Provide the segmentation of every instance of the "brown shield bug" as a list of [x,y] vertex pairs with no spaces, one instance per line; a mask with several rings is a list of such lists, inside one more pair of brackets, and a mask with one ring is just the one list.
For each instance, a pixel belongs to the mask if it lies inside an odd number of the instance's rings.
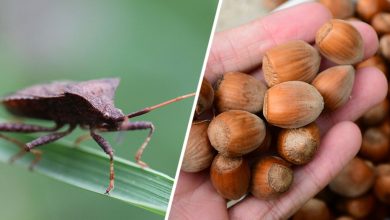
[[[0,134],[0,137],[14,143],[20,147],[20,152],[9,160],[12,162],[27,152],[33,153],[36,157],[30,166],[31,169],[41,158],[41,152],[35,148],[58,140],[69,134],[78,126],[84,129],[89,130],[89,134],[98,144],[110,158],[110,181],[105,193],[109,193],[114,188],[114,154],[111,145],[98,133],[149,129],[149,133],[144,142],[138,150],[135,157],[137,163],[143,166],[148,166],[141,159],[142,153],[150,140],[154,130],[154,126],[151,122],[145,121],[129,121],[129,119],[149,112],[155,109],[169,104],[196,95],[194,93],[178,97],[156,105],[128,114],[123,114],[121,110],[115,107],[113,101],[116,89],[119,84],[119,79],[115,78],[108,78],[81,82],[65,81],[61,81],[37,85],[21,90],[3,98],[1,102],[9,112],[17,116],[55,121],[55,126],[50,128],[36,125],[32,125],[20,123],[0,123],[0,132],[18,132],[23,133],[48,132],[48,134],[40,137],[30,142],[25,144],[15,139]],[[63,131],[59,131],[63,126],[68,126],[67,130]]]

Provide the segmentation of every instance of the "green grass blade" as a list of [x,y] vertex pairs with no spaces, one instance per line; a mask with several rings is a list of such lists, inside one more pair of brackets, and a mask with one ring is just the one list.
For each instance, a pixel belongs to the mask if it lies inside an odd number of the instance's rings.
[[[105,190],[108,185],[109,177],[109,160],[107,155],[100,151],[82,146],[76,148],[73,143],[65,141],[58,141],[42,148],[43,154],[42,160],[36,165],[33,172],[45,175],[54,179],[100,194],[104,194]],[[173,184],[173,178],[148,168],[143,169],[134,163],[121,158],[115,157],[115,189],[108,195],[103,195],[108,198],[114,198],[142,208],[161,215],[164,215],[167,208],[171,191]],[[18,152],[18,148],[12,144],[0,138],[0,161],[7,163],[11,157]],[[20,165],[27,168],[33,158],[32,154],[28,154],[15,162],[15,165]],[[18,135],[17,138],[23,141],[30,140],[32,137],[28,135]]]

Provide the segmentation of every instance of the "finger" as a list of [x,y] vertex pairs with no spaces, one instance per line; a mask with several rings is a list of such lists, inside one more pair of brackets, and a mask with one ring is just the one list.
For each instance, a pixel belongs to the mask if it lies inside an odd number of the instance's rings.
[[200,173],[190,173],[180,172],[177,186],[169,215],[169,219],[175,220],[184,219],[228,219],[227,213],[226,202],[216,191],[209,180],[208,170]]
[[356,70],[355,80],[353,88],[350,99],[345,105],[333,112],[324,114],[318,119],[318,123],[321,129],[321,131],[325,131],[335,124],[341,121],[355,121],[367,111],[374,106],[382,101],[386,97],[388,86],[387,81],[384,75],[381,71],[376,68],[372,67],[368,67]]
[[360,33],[362,37],[364,44],[364,59],[366,59],[372,56],[377,52],[379,43],[378,36],[372,27],[366,23],[359,21],[351,21],[351,23]]
[[209,176],[208,176],[206,171],[195,173],[190,173],[182,171],[180,171],[178,180],[180,180],[177,185],[176,189],[175,190],[175,194],[179,195],[185,193],[193,191],[200,187],[205,181],[209,179]]
[[206,69],[206,76],[211,82],[215,81],[218,74],[230,71],[242,71],[254,68],[259,65],[266,50],[278,44],[294,39],[299,39],[310,42],[314,41],[315,33],[325,22],[331,18],[331,14],[325,7],[318,3],[304,4],[274,13],[262,19],[256,20],[248,24],[225,32],[217,33],[213,41]]
[[251,196],[229,210],[230,219],[252,219],[254,215],[258,219],[286,219],[298,210],[305,202],[311,198],[328,184],[347,163],[355,156],[359,149],[361,142],[361,137],[359,128],[353,122],[341,122],[333,127],[325,136],[317,153],[313,160],[309,164],[294,170],[294,181],[289,191],[282,196],[276,199],[266,201],[257,199]]

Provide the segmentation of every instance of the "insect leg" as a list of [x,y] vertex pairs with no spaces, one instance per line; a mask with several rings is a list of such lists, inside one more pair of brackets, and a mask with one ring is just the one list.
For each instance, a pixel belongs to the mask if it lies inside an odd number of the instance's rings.
[[[0,134],[0,138],[1,138],[10,142],[13,143],[20,148],[20,151],[16,154],[10,158],[9,163],[13,163],[14,162],[18,159],[25,155],[27,152],[25,149],[25,144],[16,139]],[[39,150],[31,150],[31,152],[34,156],[34,160],[32,162],[29,166],[29,169],[32,170],[36,163],[37,164],[41,158],[42,152]]]
[[142,161],[141,160],[141,159],[143,152],[147,146],[150,141],[155,129],[154,125],[150,122],[131,122],[125,125],[126,130],[134,130],[145,129],[149,129],[149,131],[148,135],[141,146],[137,151],[135,158],[137,163],[141,165],[142,166],[147,167],[147,164]]
[[12,132],[25,133],[44,132],[55,131],[61,128],[63,126],[59,124],[58,124],[54,127],[46,127],[35,125],[26,124],[20,123],[0,123],[0,131],[5,132]]
[[153,134],[155,129],[154,125],[150,122],[144,121],[139,121],[137,122],[131,122],[123,123],[119,129],[117,130],[121,131],[140,130],[149,129],[149,133],[143,143],[137,151],[135,158],[136,162],[143,167],[147,167],[147,165],[145,162],[141,161],[141,159],[143,152],[151,139],[151,137]]
[[[63,126],[57,123],[55,127],[44,127],[36,125],[32,125],[20,123],[0,123],[0,131],[5,132],[31,133],[37,132],[41,132],[54,131],[59,129]],[[13,138],[0,134],[0,138],[13,143],[20,148],[20,150],[17,154],[10,158],[9,162],[12,163],[27,153],[25,144]],[[31,152],[35,157],[29,167],[32,170],[35,164],[37,164],[41,158],[42,152],[38,150],[31,150]]]
[[[78,147],[80,144],[81,143],[89,139],[93,139],[92,138],[90,134],[90,132],[89,132],[86,133],[80,136],[76,139],[74,143],[75,147]],[[80,125],[80,128],[84,130],[88,130],[89,131],[90,129],[90,127],[85,125]]]
[[74,144],[77,146],[81,143],[91,138],[91,135],[89,133],[85,133],[87,134],[84,134],[80,136],[75,140]]
[[103,137],[98,134],[93,130],[91,130],[90,133],[92,137],[99,145],[104,151],[105,153],[109,155],[110,159],[110,170],[109,185],[105,193],[108,194],[114,187],[114,181],[115,177],[114,170],[114,154],[113,150],[111,146]]
[[179,100],[185,99],[190,97],[195,96],[195,93],[191,93],[183,96],[177,97],[175,98],[164,102],[153,106],[147,107],[138,111],[132,113],[127,115],[126,117],[129,118],[131,118],[145,114],[153,110],[164,106],[170,104],[174,102],[181,101]]
[[36,147],[53,142],[69,134],[74,130],[76,126],[71,124],[67,131],[61,132],[59,132],[51,133],[47,135],[40,137],[26,144],[26,148],[25,146],[26,151],[29,151]]

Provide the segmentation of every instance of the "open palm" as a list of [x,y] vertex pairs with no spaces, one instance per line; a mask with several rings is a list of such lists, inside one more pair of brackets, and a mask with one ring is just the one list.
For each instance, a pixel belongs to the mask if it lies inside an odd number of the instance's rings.
[[[361,142],[361,136],[359,128],[352,122],[362,115],[367,110],[385,98],[388,87],[387,82],[383,74],[377,68],[364,68],[357,70],[351,98],[344,106],[334,112],[321,116],[317,121],[322,133],[322,142],[315,157],[309,164],[295,169],[294,181],[289,191],[278,198],[271,200],[260,200],[248,195],[243,201],[228,209],[226,207],[226,202],[214,189],[209,179],[209,170],[198,173],[180,173],[170,214],[170,219],[283,219],[289,217],[307,201],[327,185],[331,180],[358,152]],[[274,13],[264,18],[225,32],[217,33],[213,41],[207,66],[205,76],[209,81],[213,82],[217,79],[219,74],[231,71],[238,71],[250,73],[258,78],[262,78],[261,61],[266,50],[274,46],[290,40],[300,39],[312,43],[316,32],[331,16],[328,10],[318,3],[303,4],[283,11]],[[371,56],[377,51],[378,45],[377,35],[369,25],[361,22],[352,22],[364,39],[365,59]],[[322,67],[332,65],[329,61],[324,61]]]

